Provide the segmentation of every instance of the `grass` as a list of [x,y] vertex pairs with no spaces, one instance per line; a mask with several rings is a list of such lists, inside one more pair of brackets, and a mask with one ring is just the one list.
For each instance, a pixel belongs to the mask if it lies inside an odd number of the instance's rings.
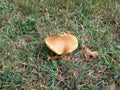
[[[96,0],[23,0],[1,0],[0,3],[0,89],[3,90],[63,90],[109,90],[111,86],[115,83],[116,90],[119,90],[120,86],[120,45],[119,41],[120,37],[119,35],[120,31],[119,32],[120,24],[120,0],[102,0],[104,1]],[[69,62],[62,58],[58,60],[48,61],[47,57],[54,54],[44,45],[44,40],[47,36],[59,34],[64,32],[67,30],[74,34],[78,38],[79,44],[79,48],[74,52],[69,55],[73,57]],[[87,45],[93,50],[97,50],[100,54],[99,58],[94,59],[89,62],[85,62],[83,57],[80,55],[80,51],[83,45]],[[44,10],[47,9],[50,16],[48,20],[44,15]]]

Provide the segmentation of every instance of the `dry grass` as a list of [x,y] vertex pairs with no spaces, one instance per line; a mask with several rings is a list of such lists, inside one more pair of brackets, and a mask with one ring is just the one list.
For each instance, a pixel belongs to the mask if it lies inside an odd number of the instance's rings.
[[[5,90],[22,90],[20,89],[27,90],[43,90],[45,89],[52,90],[50,89],[59,90],[109,90],[112,88],[117,88],[114,90],[119,90],[120,86],[120,55],[119,57],[120,51],[120,35],[119,37],[120,31],[119,32],[120,24],[120,1],[106,0],[101,1],[99,0],[24,0],[26,1],[20,0],[1,0],[0,3],[0,89]],[[46,46],[44,43],[44,39],[48,36],[62,33],[68,31],[75,35],[78,39],[79,43],[79,48],[74,52],[68,55],[72,57],[70,61],[67,61],[63,58],[56,60],[48,61],[47,56],[54,55]],[[94,59],[89,62],[85,62],[84,57],[81,56],[80,52],[83,45],[88,45],[91,49],[99,52],[100,54],[99,58]],[[44,16],[45,9],[48,9],[49,19]]]

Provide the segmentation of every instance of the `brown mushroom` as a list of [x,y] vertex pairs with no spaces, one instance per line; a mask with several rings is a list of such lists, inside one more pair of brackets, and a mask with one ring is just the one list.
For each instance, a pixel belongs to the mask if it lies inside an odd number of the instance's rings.
[[76,48],[77,50],[78,45],[78,41],[76,37],[70,34],[60,34],[62,35],[51,36],[46,38],[45,41],[45,42],[49,49],[53,51],[55,53],[59,55],[67,54],[73,52]]

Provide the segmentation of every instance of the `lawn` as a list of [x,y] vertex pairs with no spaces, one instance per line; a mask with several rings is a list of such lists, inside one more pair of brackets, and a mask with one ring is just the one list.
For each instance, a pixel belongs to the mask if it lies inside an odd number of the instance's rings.
[[[120,0],[0,0],[0,90],[119,90],[120,86]],[[68,62],[65,58],[61,58],[56,60],[48,60],[48,57],[55,54],[49,50],[46,46],[44,41],[46,37],[60,34],[65,32],[69,32],[76,36],[79,43],[79,47],[72,53],[68,54],[71,58]],[[80,54],[81,50],[84,45],[86,45],[92,50],[99,52],[99,57],[92,59],[86,63],[85,57]]]

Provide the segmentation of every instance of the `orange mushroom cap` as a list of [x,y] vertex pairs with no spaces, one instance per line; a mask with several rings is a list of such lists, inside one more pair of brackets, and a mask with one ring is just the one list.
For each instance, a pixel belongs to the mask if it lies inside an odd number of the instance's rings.
[[72,52],[76,49],[77,49],[78,45],[78,41],[76,37],[70,34],[60,34],[62,35],[51,36],[46,38],[45,41],[45,42],[49,49],[53,51],[55,53],[59,55],[71,53]]

